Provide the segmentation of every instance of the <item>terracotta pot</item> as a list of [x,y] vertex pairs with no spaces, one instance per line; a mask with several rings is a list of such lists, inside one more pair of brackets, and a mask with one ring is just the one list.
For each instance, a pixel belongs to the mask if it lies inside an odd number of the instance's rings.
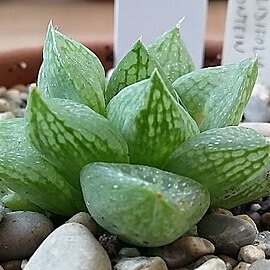
[[[4,52],[0,52],[0,86],[12,87],[13,85],[20,84],[27,84],[35,82],[42,59],[42,47],[36,48],[27,48]],[[106,71],[113,67],[113,45],[111,41],[99,41],[95,42],[83,42],[86,46],[94,52],[100,59],[104,66]],[[205,44],[205,66],[214,66],[220,64],[220,58],[222,47],[222,42],[218,41],[208,40]]]
[[[0,86],[10,87],[16,84],[28,84],[36,81],[38,71],[42,61],[42,47],[37,48],[24,48],[16,50],[4,52],[0,52]],[[96,42],[82,42],[98,56],[104,66],[106,71],[113,66],[113,47],[111,42],[105,41],[98,41]]]

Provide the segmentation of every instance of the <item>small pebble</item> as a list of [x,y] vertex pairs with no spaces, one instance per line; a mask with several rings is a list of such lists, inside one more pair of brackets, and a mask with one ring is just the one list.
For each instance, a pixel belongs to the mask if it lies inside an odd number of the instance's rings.
[[255,212],[256,212],[261,209],[261,205],[258,203],[253,203],[252,205],[251,203],[250,210],[250,211]]
[[264,232],[260,232],[256,237],[254,244],[258,247],[260,248],[265,252],[266,256],[270,257],[270,232],[268,231],[262,231]]
[[31,256],[36,249],[40,244],[53,230],[53,226],[50,220],[46,216],[39,213],[27,211],[14,211],[6,214],[3,218],[0,224],[0,262],[11,260],[23,259]]
[[251,270],[266,270],[270,269],[270,260],[265,259],[262,259],[258,260],[251,264],[250,268],[248,269]]
[[88,228],[95,237],[97,237],[98,233],[98,226],[97,224],[91,216],[91,215],[85,212],[79,212],[70,218],[66,223],[71,223],[73,222],[81,224]]
[[257,260],[261,259],[265,259],[265,255],[264,251],[260,248],[256,246],[252,245],[248,245],[241,248],[239,252],[238,257],[239,261],[243,260],[243,261],[251,264]]
[[1,265],[0,266],[0,270],[5,270]]
[[205,255],[201,257],[196,261],[190,265],[188,266],[191,267],[193,269],[194,269],[198,267],[207,261],[213,258],[218,258],[217,256],[213,255]]
[[248,270],[249,269],[251,264],[245,262],[241,262],[234,268],[232,269],[235,270]]
[[15,102],[19,104],[20,104],[21,101],[20,96],[20,91],[16,89],[8,89],[10,90],[6,91],[5,98],[6,96],[7,100]]
[[62,225],[52,232],[42,243],[31,257],[23,270],[36,270],[40,269],[45,270],[65,270],[69,269],[84,270],[111,270],[111,263],[106,252],[91,233],[87,227],[77,223],[69,223]]
[[260,225],[261,217],[259,213],[257,212],[253,212],[249,214],[249,216],[255,223],[258,228]]
[[270,227],[270,212],[268,212],[264,213],[261,217],[261,222],[268,227]]
[[15,118],[15,116],[12,112],[6,111],[8,112],[4,112],[0,113],[0,121],[2,121],[10,119]]
[[197,268],[194,269],[196,270],[227,270],[227,268],[224,261],[218,258],[213,258],[207,261],[203,264]]
[[165,262],[159,257],[135,257],[133,258],[124,258],[120,259],[118,263],[114,266],[114,270],[137,270],[141,269],[150,270],[168,270],[168,269]]
[[233,216],[232,212],[226,209],[220,208],[216,208],[212,209],[212,210],[211,214],[219,214],[224,215]]
[[21,269],[24,269],[26,265],[28,262],[28,260],[26,259],[22,261],[21,265]]
[[119,251],[119,255],[126,257],[137,257],[141,256],[141,254],[137,248],[129,247],[124,247]]
[[20,260],[13,260],[11,261],[7,261],[2,263],[3,268],[6,270],[21,270],[21,265],[22,261]]
[[225,262],[227,269],[228,270],[232,270],[238,263],[238,261],[231,257],[226,255],[219,255],[220,258]]
[[0,111],[1,113],[9,111],[10,107],[10,105],[8,101],[6,99],[0,98]]
[[0,86],[0,97],[4,97],[6,93],[7,90],[6,87]]
[[247,245],[252,244],[256,237],[257,232],[253,226],[248,222],[242,219],[236,217],[224,215],[211,214],[206,216],[197,224],[198,232],[199,236],[203,237],[207,239],[212,242],[215,246],[217,254],[236,255],[241,247]]
[[17,84],[13,86],[13,89],[16,89],[20,91],[21,92],[27,92],[27,86],[23,84]]
[[202,256],[214,253],[215,249],[214,245],[209,241],[203,238],[199,237],[192,236],[188,236],[179,239],[168,245],[163,248],[149,249],[150,255],[156,255],[161,257],[165,260],[167,264],[170,269],[178,268],[186,266],[194,262]]

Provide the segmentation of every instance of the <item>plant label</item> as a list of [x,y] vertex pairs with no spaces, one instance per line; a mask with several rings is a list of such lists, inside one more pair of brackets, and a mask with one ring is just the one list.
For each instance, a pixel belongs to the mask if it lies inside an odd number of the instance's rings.
[[206,20],[207,0],[188,0],[190,1],[182,0],[115,0],[115,35],[114,39],[115,49],[115,63],[117,63],[133,45],[135,41],[141,37],[143,42],[147,45],[155,40],[161,34],[174,26],[184,17],[184,21],[182,22],[180,31],[183,39],[191,55],[196,67],[201,67],[203,59],[204,41]]
[[270,88],[270,61],[269,57],[270,53],[270,0],[230,0],[228,6],[226,26],[222,60],[223,64],[234,63],[249,57],[257,56],[259,65],[259,71],[258,82]]

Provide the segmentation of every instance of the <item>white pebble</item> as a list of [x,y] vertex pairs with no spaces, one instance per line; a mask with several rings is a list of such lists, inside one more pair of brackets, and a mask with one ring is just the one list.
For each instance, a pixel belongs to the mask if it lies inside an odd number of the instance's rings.
[[2,121],[14,118],[15,117],[13,113],[11,112],[2,112],[4,113],[0,113],[0,121]]
[[245,262],[241,262],[234,268],[232,269],[234,270],[248,270],[251,264]]
[[248,245],[241,248],[238,255],[238,259],[251,264],[256,261],[260,259],[265,259],[265,255],[264,251],[260,248],[256,246],[252,245]]
[[227,269],[226,265],[224,261],[218,258],[214,258],[212,259],[211,259],[207,261],[197,268],[194,269],[196,270],[227,270]]

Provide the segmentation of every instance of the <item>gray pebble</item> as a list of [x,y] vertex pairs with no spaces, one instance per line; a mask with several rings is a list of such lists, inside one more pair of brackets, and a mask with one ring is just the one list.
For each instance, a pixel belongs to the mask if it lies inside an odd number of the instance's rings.
[[256,235],[256,231],[254,227],[248,222],[244,220],[240,219],[236,217],[224,215],[210,214],[212,215],[207,215],[198,223],[197,227],[199,236],[203,237],[207,239],[212,242],[215,246],[217,254],[236,255],[241,247],[253,243],[255,239]]
[[137,257],[141,256],[141,254],[137,248],[129,247],[124,247],[119,251],[119,255],[126,257]]
[[31,257],[23,270],[35,270],[39,269],[46,270],[65,270],[69,269],[84,270],[111,270],[111,262],[105,250],[86,227],[77,223],[68,223],[59,227],[50,234],[42,243]]
[[261,209],[261,205],[258,203],[253,203],[250,207],[250,211],[255,212],[256,212]]
[[270,257],[270,232],[268,231],[262,231],[264,232],[260,232],[256,237],[254,244],[260,248],[265,252],[266,256]]
[[260,248],[256,246],[252,245],[248,245],[241,248],[239,252],[238,257],[239,261],[243,260],[243,261],[251,264],[257,260],[261,259],[265,259],[265,255],[264,251]]
[[6,87],[0,86],[0,97],[5,97],[6,91],[7,91]]
[[145,270],[168,270],[168,269],[165,262],[159,257],[135,257],[133,258],[124,258],[120,259],[118,263],[114,266],[114,270],[140,270],[138,269]]
[[98,226],[94,219],[91,216],[91,215],[85,212],[79,212],[70,218],[66,223],[71,223],[73,222],[81,224],[88,228],[95,237],[97,237],[98,233]]
[[251,264],[245,262],[241,262],[234,268],[232,269],[235,270],[248,270],[249,269]]
[[192,236],[188,236],[179,239],[163,248],[152,249],[152,255],[156,255],[162,257],[166,262],[169,268],[178,268],[183,267],[192,263],[202,256],[214,253],[215,247],[211,242],[206,239],[199,237]]
[[196,270],[227,270],[227,268],[224,261],[218,258],[213,258],[207,261],[203,264],[197,268],[194,269]]
[[0,262],[2,261],[22,259],[26,258],[33,254],[33,253],[44,239],[52,232],[53,228],[52,222],[45,216],[39,213],[34,212],[22,211],[17,211],[15,212],[11,212],[6,214],[2,220],[0,224]]
[[264,259],[260,259],[262,260],[257,260],[256,262],[252,263],[249,269],[250,270],[265,270],[270,269],[270,260]]
[[0,266],[0,270],[5,270],[1,265]]

